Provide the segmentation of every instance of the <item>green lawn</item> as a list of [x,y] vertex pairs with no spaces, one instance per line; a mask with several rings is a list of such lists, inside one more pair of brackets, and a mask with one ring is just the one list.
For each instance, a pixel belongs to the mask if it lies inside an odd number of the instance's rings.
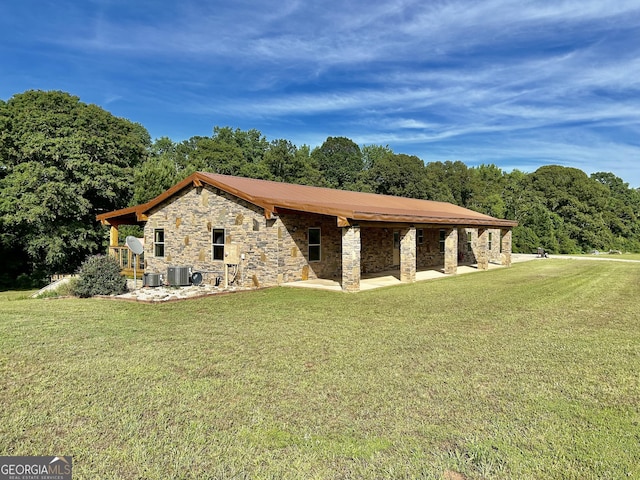
[[526,262],[502,269],[355,294],[280,288],[160,305],[139,304],[107,300],[34,300],[19,292],[0,293],[0,455],[73,455],[74,479],[189,478],[330,479],[334,478],[601,479],[640,478],[640,313],[640,264],[565,260]]
[[[592,254],[568,255],[569,256],[577,256],[591,258],[595,258],[617,260],[627,260],[640,261],[640,254],[636,253],[609,254],[608,252],[603,252],[596,255]],[[561,256],[563,255],[558,255],[554,254],[554,256]]]

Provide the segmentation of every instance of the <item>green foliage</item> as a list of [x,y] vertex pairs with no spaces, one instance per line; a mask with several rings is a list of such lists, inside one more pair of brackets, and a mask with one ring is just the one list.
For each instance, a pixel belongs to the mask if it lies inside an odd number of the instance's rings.
[[269,172],[269,178],[278,181],[297,184],[316,185],[322,185],[322,175],[317,166],[310,156],[310,148],[304,144],[300,149],[287,140],[280,139],[272,142],[264,155],[263,161],[265,166]]
[[361,179],[364,165],[361,151],[357,144],[345,137],[328,137],[322,145],[312,151],[311,156],[317,163],[329,187],[350,190],[354,190],[356,186]]
[[371,167],[367,172],[367,177],[370,183],[373,187],[375,193],[425,199],[428,193],[428,186],[424,172],[424,164],[422,160],[415,156],[389,153],[376,159]]
[[507,208],[505,198],[505,193],[507,181],[507,177],[501,169],[494,165],[484,165],[471,169],[472,175],[472,194],[469,203],[469,208],[473,209],[498,218],[505,218]]
[[372,192],[449,202],[496,217],[516,220],[521,224],[514,232],[514,251],[530,252],[540,247],[559,254],[602,250],[640,251],[640,192],[609,172],[597,172],[590,177],[576,168],[549,165],[529,174],[515,170],[507,174],[493,164],[469,168],[459,160],[425,163],[418,157],[394,153],[388,146],[368,145],[361,148],[346,137],[328,137],[320,147],[297,146],[284,138],[269,142],[259,131],[215,126],[211,137],[195,136],[178,144],[165,136],[152,143],[144,127],[116,117],[94,105],[83,104],[78,98],[62,92],[28,91],[0,104],[0,255],[7,260],[0,274],[0,288],[10,286],[19,275],[35,285],[53,273],[72,272],[88,254],[104,251],[107,235],[95,219],[96,214],[146,202],[197,170],[302,184]]
[[149,144],[148,134],[141,126],[113,116],[99,107],[82,103],[78,98],[62,92],[29,91],[13,97],[0,107],[0,124],[3,128],[0,138],[1,171],[0,180],[0,248],[5,254],[27,258],[21,268],[27,275],[46,276],[53,273],[74,271],[87,254],[101,251],[105,246],[103,229],[95,220],[96,214],[127,206],[131,197],[133,170],[146,157]]
[[345,137],[328,137],[323,144],[312,151],[305,145],[299,148],[283,138],[268,143],[259,131],[215,127],[213,137],[194,137],[177,145],[165,137],[152,144],[149,160],[136,170],[134,205],[149,200],[194,171],[201,170],[294,183],[321,186],[449,202],[496,217],[518,220],[520,226],[514,230],[513,245],[514,252],[533,252],[542,247],[553,253],[578,253],[594,250],[640,251],[640,193],[611,173],[599,172],[589,177],[578,169],[547,165],[530,174],[515,170],[509,173],[492,164],[469,168],[460,161],[433,162],[426,164],[418,157],[394,153],[388,146],[368,145],[361,148]]
[[126,237],[131,236],[138,238],[143,238],[144,234],[144,228],[139,225],[121,225],[118,227],[119,237],[119,245],[125,245]]
[[159,157],[151,157],[147,160],[138,168],[134,171],[134,192],[131,204],[134,205],[145,203],[159,195],[181,180],[180,175],[176,168],[175,161],[167,156],[161,156]]
[[82,298],[85,298],[97,295],[116,295],[126,292],[126,279],[120,272],[120,267],[118,262],[113,258],[109,256],[99,255],[95,255],[89,257],[82,265],[78,273],[78,278],[74,288],[74,294]]

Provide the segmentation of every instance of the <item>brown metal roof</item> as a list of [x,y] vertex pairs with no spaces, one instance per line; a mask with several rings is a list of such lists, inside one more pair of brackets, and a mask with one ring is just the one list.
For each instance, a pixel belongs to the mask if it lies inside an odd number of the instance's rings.
[[148,211],[189,185],[201,186],[206,183],[264,208],[267,217],[282,211],[290,210],[336,216],[339,224],[345,225],[356,221],[418,223],[429,223],[447,225],[471,225],[497,227],[513,227],[518,223],[510,220],[499,219],[448,203],[392,196],[332,189],[200,172],[196,172],[159,196],[142,205],[99,215],[97,219],[105,223],[114,224],[123,224],[135,217],[137,223],[144,221]]

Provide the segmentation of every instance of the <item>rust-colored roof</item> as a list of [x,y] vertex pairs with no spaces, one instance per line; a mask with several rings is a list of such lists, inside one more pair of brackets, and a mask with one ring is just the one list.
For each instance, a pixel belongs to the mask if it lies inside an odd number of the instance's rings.
[[154,207],[189,185],[201,186],[206,183],[264,208],[267,217],[282,211],[290,210],[336,216],[339,224],[344,225],[360,221],[418,223],[427,223],[447,225],[469,225],[495,227],[513,227],[518,223],[510,220],[499,219],[448,203],[392,196],[315,187],[201,172],[196,172],[159,196],[142,205],[98,215],[97,219],[105,223],[114,224],[125,224],[131,220],[136,223],[146,220],[146,214]]

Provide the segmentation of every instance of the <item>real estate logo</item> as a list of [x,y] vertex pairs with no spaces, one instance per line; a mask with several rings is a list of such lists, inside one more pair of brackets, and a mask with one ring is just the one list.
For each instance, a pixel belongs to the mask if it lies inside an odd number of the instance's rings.
[[72,480],[72,456],[17,456],[13,457],[3,456],[0,459],[0,480]]

